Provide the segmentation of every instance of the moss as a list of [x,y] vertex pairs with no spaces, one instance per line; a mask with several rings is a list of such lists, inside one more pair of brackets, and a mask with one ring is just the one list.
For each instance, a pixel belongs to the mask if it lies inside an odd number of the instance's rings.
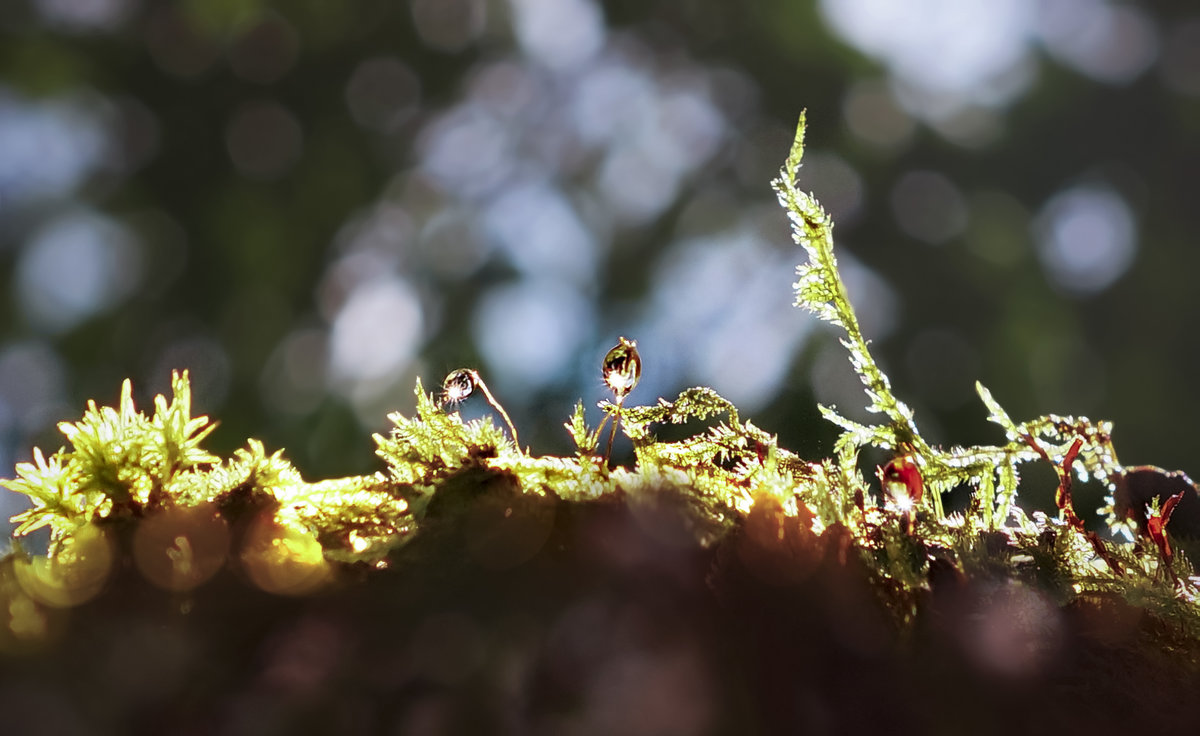
[[[820,411],[842,431],[831,458],[804,459],[789,451],[710,388],[693,388],[645,407],[624,404],[642,368],[634,343],[623,338],[603,366],[616,400],[600,406],[634,444],[635,465],[615,468],[597,453],[604,428],[587,426],[581,402],[565,426],[578,447],[573,457],[535,456],[520,447],[508,416],[473,369],[452,372],[439,399],[417,384],[415,415],[391,414],[392,431],[374,438],[385,469],[373,475],[306,482],[279,451],[269,455],[257,440],[223,460],[201,449],[213,423],[191,415],[188,375],[174,375],[171,398],[157,397],[151,415],[136,410],[127,381],[117,408],[90,406],[80,420],[59,425],[69,445],[48,457],[39,450],[2,485],[29,498],[32,507],[16,516],[13,551],[0,565],[0,638],[9,652],[61,639],[65,609],[112,604],[112,591],[148,582],[174,596],[255,595],[353,600],[356,585],[387,601],[386,581],[403,580],[437,598],[439,574],[454,580],[464,564],[506,572],[518,597],[531,582],[577,593],[583,582],[555,577],[596,571],[596,561],[571,558],[582,547],[607,560],[600,573],[620,581],[622,556],[653,566],[642,547],[671,550],[664,559],[683,568],[681,599],[705,598],[698,626],[728,625],[730,613],[760,605],[759,632],[737,634],[753,647],[801,648],[797,626],[825,633],[847,626],[861,631],[861,651],[845,631],[821,650],[834,672],[839,658],[882,661],[900,673],[912,667],[911,652],[932,652],[951,671],[983,672],[982,679],[1027,683],[1058,676],[1052,648],[1109,660],[1147,640],[1194,682],[1200,615],[1187,544],[1170,546],[1170,511],[1194,504],[1195,487],[1185,476],[1117,462],[1110,423],[1052,415],[1016,423],[983,386],[977,387],[986,413],[1003,433],[1003,444],[944,448],[928,443],[872,357],[837,269],[830,219],[814,199],[794,186],[805,142],[803,117],[784,168],[773,184],[808,260],[798,268],[797,304],[838,329],[878,424],[851,422],[830,406]],[[1057,517],[1023,511],[1018,492],[1021,466],[1044,461],[1058,477]],[[1109,487],[1107,536],[1088,530],[1075,513],[1070,491],[1075,478],[1096,478]],[[464,422],[452,405],[478,387],[506,422],[502,430],[487,417]],[[941,495],[966,485],[974,494],[966,512],[945,514]],[[859,469],[862,449],[885,450],[892,458],[870,479]],[[51,534],[46,554],[31,554],[19,540],[43,527]],[[681,439],[658,439],[663,425],[704,426]],[[754,667],[786,667],[765,651],[751,658]],[[768,713],[777,705],[764,701],[753,712]],[[708,630],[699,638],[716,643],[722,637]],[[929,684],[901,686],[910,696]],[[1159,665],[1142,657],[1138,666],[1153,670]],[[796,722],[767,715],[764,724]]]

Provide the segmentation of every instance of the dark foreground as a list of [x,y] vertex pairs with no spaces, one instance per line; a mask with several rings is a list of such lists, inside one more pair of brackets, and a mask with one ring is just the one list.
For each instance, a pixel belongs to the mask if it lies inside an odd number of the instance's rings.
[[127,564],[96,600],[53,615],[47,644],[0,655],[0,721],[11,734],[631,734],[845,734],[1196,733],[1187,707],[1200,689],[1195,645],[1165,624],[1119,601],[1077,600],[1062,608],[1030,587],[1002,581],[965,581],[935,564],[929,594],[917,603],[917,623],[901,628],[884,595],[831,530],[816,548],[801,549],[758,528],[746,527],[706,550],[680,515],[668,510],[632,510],[620,503],[515,505],[502,499],[432,525],[395,555],[390,570],[348,570],[318,593],[297,598],[261,593],[232,565],[189,595],[162,593]]

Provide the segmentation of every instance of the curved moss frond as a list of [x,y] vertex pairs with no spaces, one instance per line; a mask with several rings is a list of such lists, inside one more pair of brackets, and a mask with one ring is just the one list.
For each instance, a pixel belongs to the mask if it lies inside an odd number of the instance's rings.
[[885,415],[890,423],[879,427],[872,440],[893,450],[910,445],[923,452],[928,449],[915,424],[912,410],[893,395],[889,380],[873,359],[840,274],[834,248],[832,220],[812,195],[797,188],[796,180],[803,160],[806,119],[802,113],[785,165],[772,185],[791,222],[794,241],[805,250],[809,260],[797,268],[796,305],[841,328],[847,336],[839,341],[846,348],[853,368],[863,384],[869,400],[868,411]]

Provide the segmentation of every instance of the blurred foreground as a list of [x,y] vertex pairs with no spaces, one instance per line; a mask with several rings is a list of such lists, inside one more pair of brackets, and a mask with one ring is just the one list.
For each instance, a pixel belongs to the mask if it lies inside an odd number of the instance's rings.
[[1170,628],[1117,600],[1079,598],[1063,611],[1031,589],[1001,580],[964,582],[935,564],[915,628],[899,633],[835,528],[810,549],[791,548],[748,523],[714,550],[702,550],[676,510],[639,511],[613,500],[570,504],[550,501],[537,515],[506,515],[484,502],[457,516],[432,507],[424,530],[395,556],[392,570],[350,573],[315,595],[291,597],[265,594],[245,575],[227,569],[206,585],[186,595],[164,594],[127,565],[98,597],[78,608],[53,611],[37,647],[7,639],[0,660],[0,708],[7,730],[27,736],[85,734],[446,734],[574,734],[979,733],[1172,733],[1200,680],[1195,642],[1180,641]]

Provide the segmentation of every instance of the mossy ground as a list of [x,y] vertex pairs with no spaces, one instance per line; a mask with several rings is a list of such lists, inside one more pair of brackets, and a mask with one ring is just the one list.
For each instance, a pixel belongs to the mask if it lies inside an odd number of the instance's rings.
[[[182,373],[148,415],[136,409],[128,381],[117,407],[89,406],[82,419],[60,425],[69,447],[22,464],[4,485],[29,497],[32,507],[18,515],[13,549],[0,566],[0,710],[25,733],[784,733],[1024,733],[1171,729],[1200,681],[1200,606],[1186,539],[1173,539],[1172,512],[1196,506],[1196,487],[1183,475],[1118,463],[1109,422],[1051,415],[1016,423],[982,385],[979,397],[1005,444],[947,448],[929,444],[871,356],[837,269],[829,217],[794,181],[803,153],[803,119],[776,190],[808,259],[799,269],[798,304],[837,328],[879,423],[867,426],[820,408],[842,431],[831,458],[798,458],[711,389],[701,387],[640,407],[624,403],[642,368],[634,343],[623,338],[602,366],[616,401],[601,407],[632,443],[632,462],[616,466],[598,455],[604,427],[588,427],[581,404],[564,426],[578,447],[573,457],[537,456],[520,446],[508,417],[474,370],[456,371],[441,402],[418,383],[416,412],[390,415],[394,429],[375,438],[384,469],[372,475],[307,482],[286,458],[252,439],[229,459],[216,458],[200,446],[214,425],[191,414],[190,383]],[[1053,470],[1056,516],[1021,508],[1019,470],[1033,462]],[[1076,478],[1096,479],[1108,487],[1106,531],[1089,530],[1076,513],[1071,491]],[[478,387],[509,427],[459,417],[452,404]],[[957,488],[971,492],[966,509],[946,514],[941,495]],[[859,455],[867,448],[889,457],[872,480]],[[44,528],[49,548],[28,550],[21,540]],[[683,438],[659,439],[667,425],[690,428]]]

